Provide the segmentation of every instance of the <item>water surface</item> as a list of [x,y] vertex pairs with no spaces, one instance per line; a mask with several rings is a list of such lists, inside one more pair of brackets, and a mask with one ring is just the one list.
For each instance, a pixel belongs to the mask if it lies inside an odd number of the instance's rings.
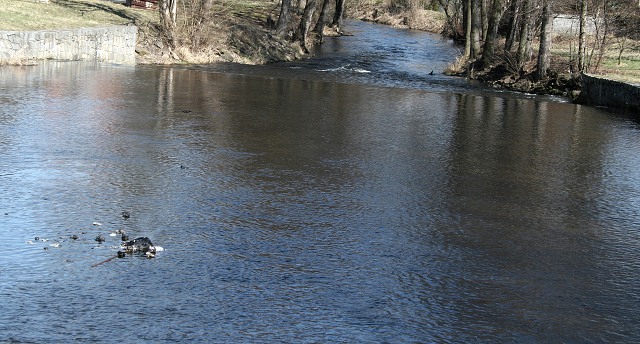
[[[130,341],[367,343],[588,342],[638,342],[640,255],[640,188],[638,124],[612,112],[540,98],[477,90],[461,81],[429,83],[430,68],[418,67],[401,88],[374,75],[396,75],[406,67],[384,60],[370,65],[369,79],[337,81],[336,72],[321,72],[319,66],[269,66],[264,69],[250,67],[181,68],[53,62],[0,69],[0,240],[0,342]],[[121,228],[133,236],[147,236],[166,250],[153,259],[131,256],[99,264],[116,254],[120,240],[108,234]],[[393,35],[436,47],[448,44],[428,34],[387,29]],[[379,34],[380,26],[357,26],[357,30]],[[100,234],[107,238],[102,245],[93,239]],[[337,59],[349,49],[336,48]]]

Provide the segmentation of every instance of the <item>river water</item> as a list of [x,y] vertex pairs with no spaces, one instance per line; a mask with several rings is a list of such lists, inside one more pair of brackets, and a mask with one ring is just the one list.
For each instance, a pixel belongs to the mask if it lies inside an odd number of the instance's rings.
[[[638,123],[612,111],[571,104],[555,99],[495,92],[440,73],[458,49],[437,35],[350,21],[348,29],[356,35],[328,40],[316,59],[268,66],[124,66],[70,62],[43,62],[38,65],[0,68],[0,342],[86,342],[327,343],[569,343],[638,342],[640,317],[640,144]],[[120,242],[115,230],[125,230],[131,237],[146,236],[165,249],[152,260],[139,256],[112,259]]]

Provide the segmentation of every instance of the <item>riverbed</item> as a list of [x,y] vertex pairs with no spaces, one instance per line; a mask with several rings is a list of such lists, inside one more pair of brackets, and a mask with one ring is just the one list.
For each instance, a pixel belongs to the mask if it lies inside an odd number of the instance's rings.
[[[31,66],[0,68],[0,245],[0,342],[152,342],[255,343],[457,343],[638,342],[640,254],[640,144],[638,123],[610,110],[570,104],[561,99],[498,92],[441,73],[458,48],[437,35],[349,21],[352,37],[330,38],[316,58],[294,63],[263,66],[130,66],[50,61]],[[135,255],[112,259],[121,244],[119,229],[132,237],[146,236],[165,249],[153,258]]]

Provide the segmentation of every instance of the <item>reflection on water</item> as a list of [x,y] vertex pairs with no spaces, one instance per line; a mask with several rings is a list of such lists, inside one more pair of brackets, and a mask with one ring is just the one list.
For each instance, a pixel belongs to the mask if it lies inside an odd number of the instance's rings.
[[[505,95],[442,93],[307,80],[155,67],[125,67],[72,63],[44,63],[39,66],[0,69],[0,155],[0,224],[4,254],[0,258],[0,341],[132,341],[277,342],[638,342],[636,327],[640,314],[638,235],[640,197],[637,124],[592,108]],[[114,255],[119,242],[108,233],[123,228],[133,236],[147,236],[167,250],[151,260],[131,256],[90,267]],[[100,233],[108,239],[102,245],[93,240]],[[132,213],[129,220],[119,216],[124,209]]]
[[388,26],[358,21],[346,21],[346,27],[353,36],[327,37],[311,59],[272,64],[264,66],[240,66],[236,64],[224,64],[184,67],[192,69],[196,68],[224,73],[259,75],[270,78],[313,80],[355,84],[375,85],[384,87],[420,89],[435,92],[471,92],[478,93],[487,92],[486,88],[472,81],[461,78],[447,76],[442,74],[453,59],[460,54],[461,48],[441,35],[415,30],[403,30],[393,29]]

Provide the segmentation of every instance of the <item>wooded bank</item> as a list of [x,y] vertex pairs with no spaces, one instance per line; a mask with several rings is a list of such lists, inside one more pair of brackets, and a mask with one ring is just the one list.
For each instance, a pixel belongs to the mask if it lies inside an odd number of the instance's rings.
[[[570,95],[579,85],[575,77],[581,70],[594,73],[608,73],[620,71],[634,82],[640,81],[640,57],[638,4],[630,0],[574,0],[570,2],[563,0],[382,0],[324,1],[286,0],[279,2],[260,0],[163,0],[155,10],[134,10],[103,0],[50,0],[48,4],[11,0],[5,0],[0,8],[0,19],[20,18],[13,12],[22,6],[47,6],[45,10],[30,8],[25,10],[32,24],[38,13],[48,13],[60,18],[65,17],[52,9],[57,8],[72,12],[76,18],[84,20],[101,13],[109,13],[140,28],[137,49],[137,63],[209,63],[224,61],[255,64],[303,58],[313,45],[321,43],[324,36],[342,34],[341,19],[348,16],[442,33],[464,44],[464,48],[456,64],[452,65],[451,72],[485,81],[497,87],[505,87],[526,92]],[[5,18],[3,12],[7,7],[10,11]]]

